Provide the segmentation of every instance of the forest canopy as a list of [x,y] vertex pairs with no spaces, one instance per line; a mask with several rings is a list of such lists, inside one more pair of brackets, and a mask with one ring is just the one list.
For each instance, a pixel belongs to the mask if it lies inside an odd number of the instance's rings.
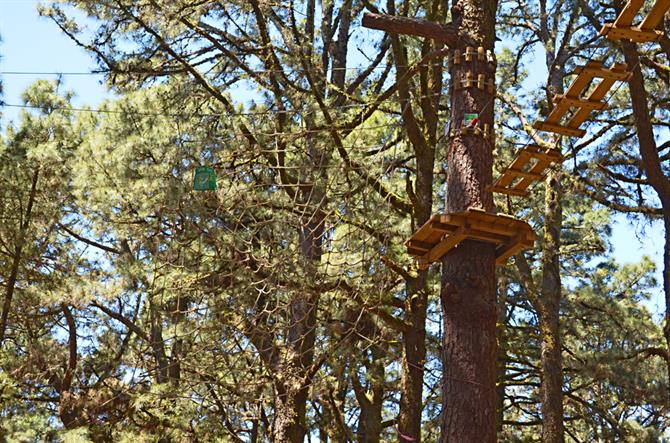
[[[625,4],[588,1],[546,0],[363,1],[62,0],[38,6],[40,14],[92,57],[114,97],[94,106],[74,106],[74,92],[57,80],[36,80],[23,94],[19,118],[0,122],[0,442],[403,442],[464,441],[557,442],[668,441],[670,424],[670,138],[670,18],[660,22],[657,41],[639,44],[599,36],[603,24],[616,21]],[[532,247],[495,266],[495,251],[487,242],[470,238],[428,267],[410,254],[405,242],[437,213],[453,213],[473,208],[522,220],[538,235]],[[533,122],[547,119],[582,67],[592,62],[626,64],[630,76],[609,89],[605,103],[583,123],[584,137],[563,137],[533,128]],[[531,145],[560,151],[561,159],[543,173],[520,172],[539,181],[524,194],[491,194],[491,187],[521,151]],[[664,258],[659,269],[649,256],[633,262],[615,254],[614,222],[622,219],[650,230],[664,228]],[[413,18],[443,25],[442,32],[459,36],[452,42],[366,29],[362,22],[365,13]],[[490,87],[458,86],[472,44],[483,54],[472,66],[494,81]],[[196,169],[215,175],[215,189],[197,190]],[[482,348],[482,360],[470,360],[472,348]],[[456,62],[454,47],[463,48],[463,62]]]

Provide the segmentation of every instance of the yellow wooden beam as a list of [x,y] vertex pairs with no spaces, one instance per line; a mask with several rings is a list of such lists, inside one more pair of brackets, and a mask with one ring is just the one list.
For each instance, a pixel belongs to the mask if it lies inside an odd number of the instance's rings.
[[580,129],[570,128],[563,126],[555,124],[544,122],[537,122],[532,126],[536,129],[548,132],[551,132],[563,135],[575,137],[583,137],[587,131]]
[[643,31],[652,31],[656,29],[663,19],[666,13],[670,8],[670,0],[656,0],[656,1],[647,15],[643,20],[639,27]]
[[638,27],[616,27],[612,24],[605,24],[600,31],[600,35],[606,37],[611,40],[630,40],[639,43],[658,41],[663,34],[663,32],[654,30],[643,30]]

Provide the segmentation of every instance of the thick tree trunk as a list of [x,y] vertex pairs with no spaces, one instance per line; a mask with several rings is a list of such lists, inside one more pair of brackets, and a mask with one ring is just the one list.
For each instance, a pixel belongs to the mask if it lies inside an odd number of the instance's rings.
[[563,418],[562,387],[563,381],[559,314],[561,295],[561,285],[559,256],[562,219],[560,172],[553,170],[549,173],[546,183],[545,206],[544,245],[542,264],[542,272],[541,306],[539,310],[541,341],[541,372],[542,376],[541,387],[543,425],[542,430],[542,442],[547,443],[562,443],[564,439]]
[[[443,395],[442,442],[492,442],[496,440],[496,333],[495,252],[492,244],[467,240],[443,258],[442,288],[441,294],[444,316],[443,362],[444,366]],[[447,212],[457,212],[472,208],[482,208],[490,212],[493,207],[492,195],[487,188],[492,184],[492,156],[494,137],[486,139],[480,135],[461,135],[457,134],[451,141],[448,157],[447,184]],[[493,127],[494,94],[485,89],[452,87],[471,73],[476,80],[481,73],[487,79],[495,78],[495,65],[475,60],[452,65],[451,128],[456,129],[462,127],[465,113],[479,113],[479,125]],[[460,26],[463,41],[468,39],[487,50],[494,50],[496,0],[458,0],[452,9],[453,22]],[[465,53],[465,43],[460,43],[456,48]]]

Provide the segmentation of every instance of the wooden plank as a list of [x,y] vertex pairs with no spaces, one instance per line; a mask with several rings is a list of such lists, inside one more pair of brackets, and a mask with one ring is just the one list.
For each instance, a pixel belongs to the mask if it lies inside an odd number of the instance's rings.
[[514,180],[516,176],[509,173],[510,170],[522,170],[530,162],[532,158],[526,153],[521,152],[517,156],[506,170],[500,176],[495,183],[495,186],[500,187],[506,187],[510,185]]
[[623,9],[615,21],[613,26],[620,27],[624,27],[631,26],[636,16],[644,4],[644,0],[630,0]]
[[640,43],[656,41],[663,35],[663,31],[646,31],[636,27],[624,28],[613,27],[611,24],[605,24],[601,30],[600,33],[611,40],[630,40],[634,42]]
[[527,232],[521,232],[515,236],[509,239],[510,240],[496,250],[496,264],[502,265],[505,264],[510,257],[517,254],[526,249],[531,249],[534,245],[535,233],[531,231],[534,240],[530,241],[527,239]]
[[[607,78],[602,80],[598,86],[594,90],[589,97],[589,101],[598,101],[604,98],[605,96],[610,90],[616,81],[612,79]],[[592,111],[589,109],[581,108],[571,117],[566,126],[570,128],[577,128],[588,118]]]
[[582,137],[586,132],[585,130],[570,128],[563,126],[552,124],[545,122],[537,122],[532,126],[536,129],[548,132],[553,132],[562,135],[570,136],[575,137]]
[[527,248],[520,244],[513,245],[507,246],[501,250],[496,252],[496,265],[505,265],[509,259],[511,257],[521,252]]
[[468,230],[467,226],[461,226],[452,233],[446,237],[438,244],[429,251],[423,258],[426,262],[431,263],[437,261],[467,237]]
[[410,239],[405,243],[408,248],[411,248],[417,250],[421,250],[425,252],[430,251],[434,245],[434,244],[426,242],[423,242],[418,240]]
[[533,180],[540,180],[544,177],[541,173],[533,172],[530,169],[529,171],[514,169],[511,168],[506,171],[511,175],[521,177]]
[[468,234],[468,239],[480,241],[488,243],[501,244],[508,240],[508,236],[501,235],[490,232],[483,230],[471,230]]
[[433,231],[432,227],[432,223],[440,219],[440,214],[434,214],[430,219],[413,234],[410,240],[425,241],[429,237]]
[[[550,162],[547,160],[540,160],[531,168],[530,172],[537,174],[539,174],[545,170],[546,168],[550,166]],[[514,186],[515,189],[522,190],[526,190],[530,185],[539,180],[540,179],[524,178],[518,183]]]
[[639,27],[642,31],[650,31],[656,29],[663,19],[666,13],[670,7],[670,0],[656,0],[652,8],[640,24]]
[[603,102],[599,101],[586,100],[578,98],[574,98],[560,95],[553,98],[558,102],[564,102],[570,106],[573,107],[583,108],[593,110],[603,110],[606,108],[607,104]]
[[523,197],[528,197],[530,193],[527,191],[520,191],[515,189],[500,187],[493,186],[489,188],[491,192],[509,195]]
[[581,72],[578,73],[577,77],[570,86],[565,94],[566,97],[575,98],[580,97],[582,93],[594,77],[594,73],[601,69],[605,69],[601,62],[590,61]]
[[[584,67],[579,67],[575,69],[574,73],[578,73],[587,71],[594,77],[603,78],[607,78],[615,80],[622,81],[628,80],[630,74],[626,70],[628,65],[622,64],[617,64],[614,68],[610,69],[600,68],[591,67],[588,65]],[[618,68],[623,66],[623,69]]]
[[464,213],[453,213],[449,214],[441,214],[439,220],[440,224],[448,225],[452,225],[451,231],[455,230],[456,228],[465,224],[465,220]]
[[483,223],[476,221],[472,221],[470,224],[471,235],[475,232],[485,237],[487,234],[496,241],[504,241],[510,237],[516,235],[519,231],[519,226],[507,226],[501,223]]
[[407,251],[408,255],[415,257],[423,257],[426,253],[427,252],[421,249],[416,249],[409,247],[407,247]]
[[552,162],[563,162],[563,157],[559,149],[551,148],[543,148],[536,145],[530,145],[524,149],[528,152],[527,156],[528,155],[536,159],[544,159],[548,160]]
[[570,107],[567,103],[558,103],[552,110],[548,117],[547,117],[545,121],[551,124],[558,124],[565,114],[569,111]]

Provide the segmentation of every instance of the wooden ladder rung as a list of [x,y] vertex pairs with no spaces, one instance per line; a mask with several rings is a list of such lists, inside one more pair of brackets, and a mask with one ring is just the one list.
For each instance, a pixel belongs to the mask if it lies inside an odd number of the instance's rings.
[[578,67],[572,72],[576,74],[586,73],[591,76],[605,79],[609,79],[619,81],[625,81],[629,79],[630,73],[626,71],[628,66],[624,64],[617,64],[614,68],[608,69],[600,67],[599,68],[590,66]]
[[530,195],[529,191],[524,190],[520,190],[512,188],[508,188],[492,186],[489,188],[491,192],[515,196],[523,197],[527,197]]
[[514,176],[526,178],[534,180],[541,180],[544,176],[540,173],[509,168],[505,173]]
[[559,95],[553,98],[556,103],[561,102],[566,104],[571,107],[576,107],[586,109],[594,110],[598,110],[602,111],[607,107],[606,103],[599,101],[586,100],[578,98],[568,97],[564,95]]
[[657,41],[663,34],[663,32],[654,30],[643,30],[638,27],[626,27],[624,28],[616,27],[611,24],[605,24],[600,31],[600,35],[612,40],[630,40],[634,42],[641,43]]
[[562,135],[576,137],[583,137],[587,131],[581,129],[573,128],[545,122],[537,122],[532,126],[536,129],[548,132],[556,133]]
[[535,145],[531,145],[526,148],[531,156],[540,159],[546,159],[552,162],[563,162],[563,157],[561,153],[558,149],[552,148],[541,148]]

